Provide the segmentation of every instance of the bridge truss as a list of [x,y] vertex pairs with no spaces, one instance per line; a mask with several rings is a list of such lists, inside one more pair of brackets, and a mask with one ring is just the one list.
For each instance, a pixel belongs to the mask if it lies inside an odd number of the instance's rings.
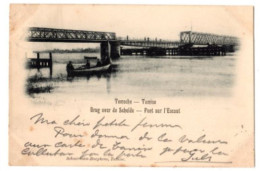
[[187,32],[181,32],[180,35],[180,42],[184,44],[188,44],[205,45],[238,45],[239,41],[237,37],[228,36],[212,34],[195,32],[189,31],[185,31]]
[[108,41],[112,41],[116,40],[116,34],[112,32],[100,32],[92,31],[72,30],[62,29],[44,28],[34,27],[30,27],[28,30],[27,40],[33,42],[97,42]]

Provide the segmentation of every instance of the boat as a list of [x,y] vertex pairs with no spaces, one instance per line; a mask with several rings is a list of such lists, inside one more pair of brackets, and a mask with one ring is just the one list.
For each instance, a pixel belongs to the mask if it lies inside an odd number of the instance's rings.
[[67,71],[69,76],[80,75],[88,75],[97,73],[101,73],[106,71],[110,68],[111,64],[110,62],[109,64],[102,66],[98,66],[87,68],[84,66],[83,66],[70,70]]
[[97,56],[84,56],[84,59],[97,59]]

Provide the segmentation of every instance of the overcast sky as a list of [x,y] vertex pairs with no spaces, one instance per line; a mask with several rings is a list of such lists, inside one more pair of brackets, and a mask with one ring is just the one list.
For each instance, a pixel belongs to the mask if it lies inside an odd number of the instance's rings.
[[[236,36],[239,34],[239,25],[231,10],[231,11],[224,7],[194,6],[148,6],[132,5],[126,6],[114,5],[116,6],[108,5],[49,5],[51,6],[43,5],[41,6],[26,6],[20,8],[26,8],[26,12],[25,16],[30,16],[30,18],[26,20],[26,25],[34,27],[46,27],[55,28],[74,29],[96,31],[102,31],[115,32],[117,36],[142,38],[146,37],[173,40],[179,40],[179,32],[190,30],[192,26],[192,31],[204,32]],[[35,50],[54,48],[58,48],[62,49],[67,48],[73,48],[97,46],[97,44],[91,45],[91,44],[45,43],[42,47],[43,43],[32,43]]]

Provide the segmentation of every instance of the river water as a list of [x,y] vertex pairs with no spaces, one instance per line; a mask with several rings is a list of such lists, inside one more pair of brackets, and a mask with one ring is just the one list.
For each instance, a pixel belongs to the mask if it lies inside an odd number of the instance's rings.
[[[212,96],[231,96],[232,90],[235,80],[235,72],[236,56],[229,55],[225,56],[207,57],[160,56],[122,56],[118,60],[113,60],[113,64],[110,72],[100,75],[85,76],[81,77],[67,78],[66,67],[67,62],[71,60],[74,65],[84,64],[84,56],[95,56],[99,57],[99,54],[69,53],[61,53],[63,54],[53,53],[53,70],[51,78],[49,68],[43,68],[38,71],[35,69],[28,69],[28,78],[41,77],[46,80],[38,79],[31,84],[39,84],[36,86],[50,86],[53,88],[48,92],[32,93],[29,97],[38,98],[50,99],[54,97],[59,97],[63,99],[72,97],[77,98],[92,96],[114,97],[128,95],[134,97],[145,97],[149,96],[150,98],[157,97]],[[92,60],[90,65],[95,65],[96,60]]]

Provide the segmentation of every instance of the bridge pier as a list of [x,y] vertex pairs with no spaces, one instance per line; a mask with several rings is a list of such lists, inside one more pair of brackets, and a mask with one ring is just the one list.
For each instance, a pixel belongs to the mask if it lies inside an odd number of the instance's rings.
[[100,45],[100,53],[101,61],[103,61],[107,58],[105,57],[109,57],[110,59],[111,55],[111,47],[109,42],[101,42]]
[[52,54],[53,53],[49,52],[49,63],[48,63],[50,71],[50,77],[52,77],[52,71],[53,69],[52,64],[53,66],[52,59]]
[[120,43],[118,42],[101,42],[100,45],[100,54],[101,60],[105,60],[106,57],[109,57],[113,59],[119,58],[121,53]]
[[40,53],[38,51],[37,53],[36,66],[39,71],[40,68]]
[[111,56],[109,56],[113,59],[116,59],[120,57],[121,52],[120,43],[117,41],[113,42],[110,42],[111,48]]

